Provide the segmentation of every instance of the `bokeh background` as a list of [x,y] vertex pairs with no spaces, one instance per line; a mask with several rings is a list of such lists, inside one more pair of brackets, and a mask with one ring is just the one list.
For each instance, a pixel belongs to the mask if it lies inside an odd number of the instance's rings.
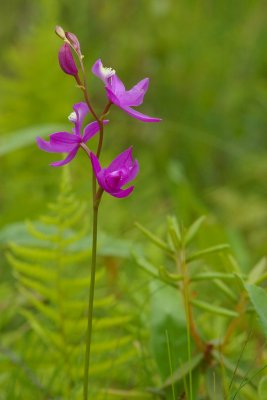
[[[161,226],[167,214],[174,214],[186,225],[201,214],[208,214],[217,231],[229,241],[237,256],[248,266],[266,253],[267,233],[266,227],[267,217],[266,185],[267,167],[266,137],[267,117],[267,2],[252,0],[197,1],[189,0],[78,0],[74,2],[69,0],[11,0],[1,4],[0,103],[0,166],[1,170],[0,203],[2,238],[7,226],[26,219],[35,219],[55,196],[61,177],[61,171],[47,166],[55,157],[39,151],[35,144],[35,136],[51,134],[59,126],[69,127],[67,119],[73,103],[83,100],[71,77],[64,75],[58,65],[57,57],[60,41],[53,32],[55,25],[59,24],[79,37],[85,58],[90,90],[96,109],[101,110],[105,102],[105,95],[102,84],[90,73],[92,65],[99,56],[105,65],[114,67],[128,88],[144,77],[150,77],[150,87],[140,111],[164,119],[161,124],[144,124],[113,108],[111,115],[112,122],[106,131],[103,161],[107,162],[132,143],[141,167],[134,195],[125,201],[116,201],[107,195],[103,203],[101,223],[102,229],[116,236],[137,237],[133,223],[136,219],[153,230]],[[71,164],[72,181],[78,197],[89,201],[90,193],[89,167],[85,155],[81,154]]]

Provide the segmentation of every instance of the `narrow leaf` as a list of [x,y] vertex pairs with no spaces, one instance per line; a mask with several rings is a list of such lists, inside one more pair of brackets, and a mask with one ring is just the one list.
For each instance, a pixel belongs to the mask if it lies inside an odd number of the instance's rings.
[[204,272],[192,276],[190,279],[192,281],[212,280],[220,279],[225,280],[229,280],[236,279],[236,276],[233,274],[229,273],[211,272]]
[[167,218],[168,228],[168,232],[172,241],[172,243],[175,249],[179,249],[181,244],[181,233],[177,221],[176,217],[172,216],[170,216]]
[[263,376],[260,381],[259,384],[258,388],[259,400],[266,400],[267,398],[267,376]]
[[162,240],[151,232],[138,223],[135,223],[135,226],[146,236],[156,245],[160,248],[161,248],[167,252],[173,254],[173,250],[169,247],[167,243]]
[[51,269],[47,268],[43,268],[43,267],[37,264],[32,264],[25,262],[19,260],[14,257],[11,253],[7,253],[6,257],[8,261],[15,270],[27,276],[38,279],[46,281],[52,281],[54,280],[56,276],[55,272]]
[[267,299],[267,295],[266,291],[262,288],[255,285],[244,284],[245,288],[253,305],[261,323],[264,335],[267,337],[267,316],[266,309]]
[[219,279],[215,279],[213,282],[225,295],[233,301],[235,302],[237,301],[237,297],[235,293],[229,288],[229,286],[220,280]]
[[258,282],[265,271],[266,270],[267,262],[266,257],[264,257],[253,267],[248,276],[248,283],[253,284],[257,283]]
[[239,315],[237,312],[221,307],[213,305],[209,303],[203,301],[192,299],[190,302],[192,305],[202,310],[204,310],[214,314],[229,317],[238,317]]
[[35,138],[38,136],[42,136],[50,134],[52,132],[61,131],[66,129],[66,125],[56,124],[48,124],[46,125],[39,125],[13,132],[3,135],[1,135],[0,142],[0,156],[4,155],[16,150],[26,147],[26,146],[35,144]]
[[191,262],[194,260],[202,258],[202,257],[213,253],[216,253],[227,250],[231,247],[227,244],[221,244],[219,245],[213,246],[209,248],[196,252],[189,256],[186,260],[187,263]]
[[206,216],[202,216],[199,218],[190,226],[185,235],[185,244],[189,244],[193,239],[199,230],[201,226],[206,218]]
[[181,367],[180,367],[175,371],[173,372],[172,376],[167,379],[161,387],[161,388],[165,388],[170,386],[175,383],[178,382],[188,375],[190,371],[192,372],[201,362],[203,359],[203,354],[196,354],[195,356],[191,358],[190,362],[188,361],[183,363]]

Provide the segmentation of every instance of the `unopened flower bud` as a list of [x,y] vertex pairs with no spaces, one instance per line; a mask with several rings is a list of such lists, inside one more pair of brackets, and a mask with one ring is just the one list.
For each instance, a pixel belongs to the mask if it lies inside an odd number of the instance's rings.
[[76,76],[78,72],[71,50],[70,45],[66,43],[64,43],[61,47],[58,54],[59,63],[63,71],[67,74],[71,75]]
[[55,32],[61,39],[65,40],[66,37],[65,32],[62,27],[58,26],[56,26],[55,31]]
[[70,32],[66,32],[65,35],[69,42],[73,47],[79,56],[81,56],[81,52],[80,45],[79,41],[76,35]]

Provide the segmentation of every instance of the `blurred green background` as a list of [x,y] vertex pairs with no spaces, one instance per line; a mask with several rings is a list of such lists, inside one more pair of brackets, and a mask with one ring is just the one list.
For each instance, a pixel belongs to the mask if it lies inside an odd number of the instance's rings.
[[[107,162],[132,143],[141,167],[134,195],[124,201],[118,201],[106,195],[101,212],[101,229],[118,236],[136,237],[133,221],[137,220],[153,230],[162,224],[166,214],[173,213],[186,224],[203,213],[212,216],[213,223],[223,227],[223,232],[239,257],[248,265],[266,253],[267,233],[266,227],[267,217],[266,185],[267,167],[266,135],[267,117],[267,2],[252,0],[221,1],[165,0],[76,0],[39,0],[12,0],[1,4],[0,103],[0,160],[1,176],[0,195],[1,229],[9,224],[29,218],[34,219],[45,209],[46,203],[54,199],[62,172],[47,165],[56,158],[37,149],[34,139],[41,131],[44,137],[60,125],[70,128],[67,119],[73,103],[81,101],[82,97],[72,78],[63,74],[58,65],[57,57],[60,41],[53,32],[56,24],[62,25],[64,29],[76,33],[80,40],[85,60],[92,99],[99,111],[105,103],[105,95],[102,84],[90,73],[92,64],[101,56],[104,65],[114,67],[128,88],[146,76],[150,77],[150,87],[140,111],[163,119],[161,124],[145,124],[133,119],[113,106],[110,116],[111,122],[106,132],[103,160]],[[80,198],[90,200],[89,164],[81,152],[70,166],[74,188]]]

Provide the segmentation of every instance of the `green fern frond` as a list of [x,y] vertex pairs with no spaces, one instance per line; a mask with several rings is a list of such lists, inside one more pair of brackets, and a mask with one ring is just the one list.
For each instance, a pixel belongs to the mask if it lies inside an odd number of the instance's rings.
[[[44,384],[56,395],[66,399],[73,399],[75,390],[82,384],[84,348],[84,340],[87,323],[87,305],[90,280],[89,270],[91,250],[87,232],[88,222],[85,217],[86,205],[78,201],[72,193],[68,169],[64,169],[60,192],[55,203],[49,205],[49,215],[42,216],[39,223],[27,222],[28,233],[36,240],[36,245],[21,245],[14,242],[10,243],[7,258],[13,270],[19,292],[23,296],[24,302],[21,307],[20,313],[27,321],[31,329],[31,334],[35,333],[37,339],[38,353],[39,360],[35,351],[31,351],[27,357],[27,361],[31,364],[44,379]],[[96,296],[94,306],[92,356],[92,372],[99,387],[105,386],[107,379],[103,375],[113,367],[122,366],[136,358],[136,350],[133,344],[134,340],[127,328],[132,322],[132,316],[124,313],[118,309],[116,296],[107,290],[106,277],[106,269],[99,266],[96,275]],[[79,245],[80,240],[88,243],[88,248]],[[41,361],[39,351],[44,352]],[[62,388],[62,381],[67,383]]]

